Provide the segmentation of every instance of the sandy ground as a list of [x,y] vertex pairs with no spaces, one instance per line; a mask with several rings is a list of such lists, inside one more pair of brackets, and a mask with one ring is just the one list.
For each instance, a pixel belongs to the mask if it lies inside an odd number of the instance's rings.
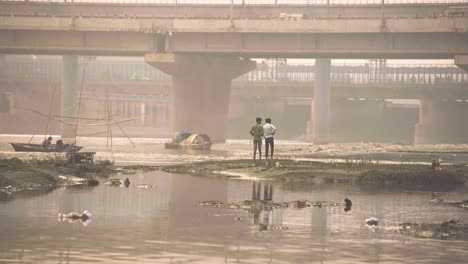
[[[315,145],[304,142],[277,141],[275,145],[275,160],[266,165],[264,160],[255,163],[251,160],[252,154],[252,146],[249,140],[229,140],[223,144],[214,144],[211,151],[172,150],[163,148],[168,139],[144,138],[137,138],[129,140],[124,138],[114,138],[111,142],[104,138],[77,138],[77,144],[84,147],[80,152],[96,152],[95,158],[96,164],[109,160],[113,164],[120,166],[136,165],[149,167],[174,165],[167,171],[197,174],[223,175],[234,178],[252,180],[272,179],[282,181],[297,180],[317,183],[326,182],[354,182],[358,179],[367,180],[373,183],[380,178],[384,181],[393,178],[402,178],[401,183],[413,184],[420,184],[422,175],[430,175],[422,180],[436,183],[442,174],[447,178],[447,182],[458,183],[460,179],[460,175],[464,176],[468,170],[468,145],[402,145],[369,143],[365,142],[341,144]],[[65,153],[39,153],[15,152],[8,142],[28,143],[32,137],[26,135],[0,135],[0,158],[18,158],[22,160],[56,160],[65,159]],[[430,162],[435,159],[439,159],[445,167],[444,171],[436,175],[431,171]],[[40,143],[44,137],[34,137],[30,143]]]
[[[315,145],[306,142],[288,141],[277,140],[275,144],[275,158],[284,159],[313,160],[322,160],[327,162],[331,160],[339,161],[354,160],[377,160],[383,162],[396,162],[429,164],[434,159],[441,159],[443,163],[468,163],[468,144],[412,145],[400,145],[362,142],[352,143],[320,145]],[[176,164],[214,160],[248,159],[252,157],[252,146],[250,140],[229,140],[224,144],[214,144],[211,151],[200,151],[168,150],[164,149],[164,143],[170,139],[144,138],[133,138],[134,146],[125,138],[113,138],[111,147],[106,138],[77,138],[78,145],[84,146],[83,151],[95,152],[98,160],[111,160],[120,165],[138,164],[143,165],[153,165]],[[23,153],[15,152],[8,143],[11,142],[26,143],[31,139],[29,135],[20,136],[16,135],[0,135],[0,156],[26,158],[46,156],[51,154],[31,153]],[[40,143],[43,137],[34,137],[31,143]]]

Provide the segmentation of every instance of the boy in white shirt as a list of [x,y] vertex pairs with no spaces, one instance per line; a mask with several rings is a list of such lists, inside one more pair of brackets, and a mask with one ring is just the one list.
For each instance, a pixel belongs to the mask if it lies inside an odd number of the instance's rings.
[[273,159],[274,149],[274,136],[276,131],[276,127],[275,126],[271,124],[271,118],[267,118],[265,119],[266,123],[263,127],[264,131],[265,143],[265,156],[267,160],[268,158],[269,147],[271,146],[271,159]]

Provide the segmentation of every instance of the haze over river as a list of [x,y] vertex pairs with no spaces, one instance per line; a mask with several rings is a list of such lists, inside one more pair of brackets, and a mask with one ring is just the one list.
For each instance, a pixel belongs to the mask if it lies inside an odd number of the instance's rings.
[[[272,183],[273,201],[277,202],[304,199],[315,201],[331,200],[342,203],[345,197],[349,197],[353,203],[352,210],[345,212],[343,207],[316,207],[300,209],[289,208],[253,213],[241,209],[211,208],[197,206],[199,201],[214,200],[225,202],[238,202],[252,199],[253,181],[225,179],[166,173],[161,170],[130,175],[117,174],[118,178],[130,178],[130,187],[113,187],[102,184],[93,188],[61,188],[45,194],[20,196],[7,202],[0,202],[0,263],[234,263],[466,263],[468,248],[466,240],[439,240],[414,238],[399,234],[391,227],[404,222],[440,223],[449,219],[458,219],[468,223],[468,210],[452,207],[429,205],[432,190],[413,189],[409,190],[376,188],[342,184],[324,185],[297,185]],[[124,156],[129,160],[144,163],[156,158],[164,158],[164,163],[181,162],[177,153],[145,154],[136,150],[120,153],[121,146],[115,150],[114,157]],[[57,213],[88,210],[94,215],[89,223],[57,221]],[[248,151],[217,150],[215,146],[215,151],[210,154],[203,153],[193,160],[243,157]],[[466,199],[466,188],[439,192],[439,197],[456,200]],[[380,219],[380,227],[376,229],[365,227],[364,220],[372,216]],[[14,156],[1,142],[1,155]],[[158,187],[144,189],[136,188],[137,184],[152,184]],[[259,224],[270,226],[268,230],[260,231]],[[189,162],[194,154],[187,154],[182,156]],[[161,146],[161,141],[153,143],[157,150]],[[261,192],[268,182],[261,182]],[[297,148],[298,144],[292,144],[287,148]]]

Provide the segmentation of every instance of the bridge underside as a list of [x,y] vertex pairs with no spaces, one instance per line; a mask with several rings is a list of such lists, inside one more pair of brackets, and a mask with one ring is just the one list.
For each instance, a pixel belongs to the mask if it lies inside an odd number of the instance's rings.
[[108,32],[60,31],[46,30],[42,31],[32,30],[0,30],[0,53],[11,54],[64,55],[62,54],[75,55],[126,56],[142,56],[149,50],[157,50],[157,35],[137,32]]
[[308,58],[373,58],[406,59],[452,59],[457,55],[468,54],[468,34],[450,33],[347,33],[236,33],[175,33],[171,36],[165,36],[158,34],[139,32],[66,31],[48,30],[15,30],[1,29],[0,33],[2,37],[0,41],[0,53],[13,54],[63,54],[125,56],[140,56],[153,51],[162,51],[178,53],[224,55],[255,58],[269,57]]
[[311,58],[361,58],[426,59],[453,59],[456,54],[468,54],[468,34],[446,33],[391,33],[385,34],[363,33],[329,33],[325,34],[315,33],[279,33],[273,34],[267,33],[177,33],[173,37],[168,39],[167,49],[171,52],[225,54],[240,56],[261,58],[266,57]]

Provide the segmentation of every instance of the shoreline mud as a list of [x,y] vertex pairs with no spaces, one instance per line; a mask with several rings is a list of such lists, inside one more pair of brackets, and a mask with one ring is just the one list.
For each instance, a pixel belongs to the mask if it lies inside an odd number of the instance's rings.
[[108,160],[98,161],[94,163],[80,164],[71,164],[62,156],[50,156],[44,159],[32,159],[24,160],[17,158],[6,158],[0,159],[0,201],[4,201],[12,199],[16,195],[20,194],[23,195],[38,194],[51,191],[58,187],[90,187],[98,185],[100,179],[105,179],[114,174],[121,173],[131,174],[137,171],[144,171],[153,170],[155,167],[147,166],[116,166]]
[[286,183],[295,182],[305,182],[313,184],[332,183],[338,183],[361,184],[410,187],[455,187],[466,186],[468,182],[468,167],[461,164],[444,166],[442,171],[433,170],[431,166],[418,164],[380,164],[369,161],[346,162],[342,163],[309,161],[293,160],[275,160],[273,162],[257,161],[256,165],[252,160],[228,160],[224,161],[211,161],[167,166],[160,168],[164,171],[172,173],[184,173],[201,176],[222,177],[239,179],[282,182]]
[[160,170],[171,173],[182,173],[207,177],[221,177],[244,180],[269,181],[284,183],[332,184],[336,183],[385,186],[410,187],[457,188],[468,185],[468,167],[464,164],[445,165],[442,171],[435,171],[429,165],[421,164],[382,164],[368,160],[350,160],[345,162],[323,161],[325,162],[287,159],[272,160],[266,163],[262,160],[255,163],[251,160],[244,159],[228,160],[217,160],[185,163],[174,165],[145,165],[117,166],[107,160],[100,161],[90,164],[71,164],[61,156],[52,156],[44,159],[32,159],[24,160],[16,158],[6,158],[0,159],[0,200],[10,199],[14,193],[23,193],[46,192],[67,184],[78,184],[78,182],[70,182],[73,177],[85,179],[86,183],[80,182],[79,184],[97,184],[98,178],[106,178],[113,174],[122,173],[132,174],[138,171],[145,171]]

